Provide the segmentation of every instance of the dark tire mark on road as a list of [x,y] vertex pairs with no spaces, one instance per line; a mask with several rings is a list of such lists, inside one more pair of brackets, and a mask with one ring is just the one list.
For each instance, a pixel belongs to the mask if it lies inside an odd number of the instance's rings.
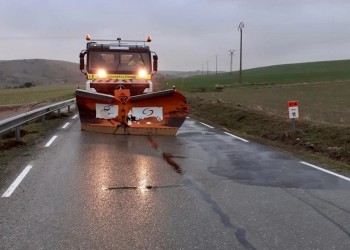
[[323,199],[317,196],[306,190],[303,191],[312,197],[318,200],[328,204],[340,210],[349,215],[350,215],[350,211],[349,210],[336,205],[336,204],[333,203],[325,199]]
[[162,155],[163,155],[163,159],[170,165],[172,166],[176,173],[177,172],[179,174],[183,174],[181,167],[172,159],[174,157],[169,153],[163,152]]
[[282,189],[286,192],[286,193],[300,201],[310,207],[319,214],[323,217],[329,221],[337,227],[345,234],[349,237],[350,237],[350,232],[342,225],[337,222],[325,213],[323,212],[318,208],[310,202],[306,200],[306,197],[304,197],[298,194],[294,194],[292,191],[285,188]]
[[206,193],[204,189],[199,186],[195,181],[188,177],[183,178],[183,184],[195,192],[195,194],[201,198],[203,200],[210,206],[214,213],[218,215],[219,216],[221,221],[224,225],[226,227],[231,229],[236,232],[234,233],[235,237],[242,246],[247,249],[253,250],[257,249],[247,240],[246,235],[246,231],[245,229],[233,224],[230,219],[230,218],[221,208],[216,201],[213,200],[210,195]]
[[186,158],[184,157],[178,156],[174,156],[170,153],[164,152],[159,149],[158,145],[153,139],[150,135],[148,138],[149,144],[150,142],[151,147],[161,154],[164,160],[171,166],[175,172],[179,174],[183,174],[182,167],[171,158]]
[[148,185],[146,186],[125,186],[105,187],[104,190],[129,190],[146,189],[150,190],[152,189],[156,189],[171,188],[175,188],[184,187],[181,185],[168,185],[158,186]]
[[153,149],[158,150],[158,145],[153,139],[150,135],[148,138],[148,140],[150,144]]

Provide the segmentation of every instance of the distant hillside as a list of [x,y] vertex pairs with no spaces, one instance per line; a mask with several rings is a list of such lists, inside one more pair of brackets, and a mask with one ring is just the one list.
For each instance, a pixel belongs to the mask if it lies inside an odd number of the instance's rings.
[[49,84],[56,83],[72,83],[76,84],[84,82],[85,78],[79,70],[79,65],[76,63],[55,60],[33,59],[27,59],[23,60],[0,61],[0,88],[13,87],[17,87],[29,82],[35,85]]
[[350,79],[350,60],[337,60],[333,61],[324,61],[301,63],[292,64],[276,65],[272,66],[249,69],[243,71],[244,75],[243,80],[247,82],[254,83],[290,83],[313,82],[325,81],[348,80]]
[[[207,71],[202,71],[199,70],[195,71],[160,71],[157,73],[169,79],[170,78],[187,77],[194,76],[207,75]],[[214,71],[209,71],[208,74],[216,74],[216,72]],[[218,71],[218,73],[223,73],[226,71]]]
[[[302,83],[344,81],[350,81],[350,60],[339,60],[337,61],[332,61],[314,62],[291,64],[279,65],[243,70],[242,76],[243,84],[279,84]],[[199,91],[212,90],[216,88],[216,85],[224,85],[237,84],[239,81],[239,71],[234,71],[236,72],[213,75],[194,76],[183,78],[178,77],[177,79],[170,78],[162,79],[163,84],[167,82],[172,85],[174,85],[182,91]]]

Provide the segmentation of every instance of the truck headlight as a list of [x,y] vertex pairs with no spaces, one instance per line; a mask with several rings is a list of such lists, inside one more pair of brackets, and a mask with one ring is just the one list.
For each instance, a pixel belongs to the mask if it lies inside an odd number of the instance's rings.
[[97,72],[97,76],[100,78],[106,78],[107,76],[107,72],[103,69],[99,69]]
[[147,75],[147,74],[146,70],[142,69],[141,68],[138,72],[138,76],[141,78],[145,78]]

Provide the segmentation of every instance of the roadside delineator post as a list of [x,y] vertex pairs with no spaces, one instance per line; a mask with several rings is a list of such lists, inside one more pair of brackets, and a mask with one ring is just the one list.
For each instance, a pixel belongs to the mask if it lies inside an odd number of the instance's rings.
[[289,119],[291,119],[292,123],[292,132],[295,133],[296,131],[296,129],[295,120],[299,118],[298,101],[288,101],[288,105]]

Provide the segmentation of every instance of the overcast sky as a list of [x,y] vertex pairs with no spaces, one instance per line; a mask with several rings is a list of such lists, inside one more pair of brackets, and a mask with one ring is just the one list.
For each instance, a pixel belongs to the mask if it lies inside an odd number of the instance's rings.
[[230,62],[229,49],[236,49],[232,64],[235,71],[239,67],[240,34],[237,27],[242,20],[245,25],[243,32],[243,68],[249,68],[279,64],[314,61],[350,59],[350,0],[175,0],[86,0],[82,1],[66,0],[0,0],[0,60],[26,59],[33,58],[52,59],[78,62],[78,54],[86,45],[85,36],[88,32],[92,38],[144,39],[148,35],[152,35],[151,49],[159,55],[159,70],[206,70],[208,60],[209,70],[215,70],[215,55],[218,55],[218,70],[228,71]]

